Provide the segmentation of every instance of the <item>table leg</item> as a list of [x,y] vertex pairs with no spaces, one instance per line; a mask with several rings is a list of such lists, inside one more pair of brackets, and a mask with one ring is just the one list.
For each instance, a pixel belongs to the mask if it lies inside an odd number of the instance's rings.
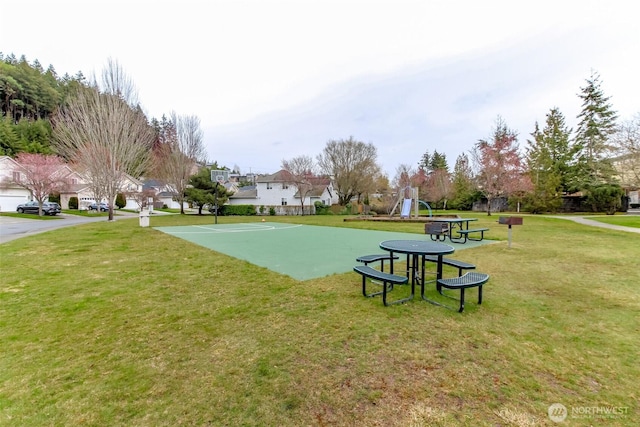
[[[439,293],[441,293],[441,290],[439,286],[437,280],[438,279],[442,278],[443,266],[443,255],[439,254],[437,257],[436,287]],[[425,297],[425,288],[424,281],[422,281],[421,286],[421,297],[423,300],[435,305],[444,306],[444,305],[436,301],[431,300]]]

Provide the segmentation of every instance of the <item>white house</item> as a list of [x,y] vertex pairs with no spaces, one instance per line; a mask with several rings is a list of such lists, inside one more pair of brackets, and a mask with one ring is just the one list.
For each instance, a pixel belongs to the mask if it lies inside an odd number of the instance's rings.
[[15,160],[7,156],[0,156],[0,211],[9,212],[15,212],[18,205],[29,201],[31,194],[28,190],[14,183],[21,180],[20,166]]
[[[228,204],[233,205],[255,205],[257,213],[268,214],[270,210],[274,209],[277,215],[300,215],[302,206],[300,194],[296,186],[289,183],[287,171],[282,170],[274,174],[262,176],[255,178],[255,184],[251,186],[237,187],[237,191],[229,197]],[[329,206],[338,202],[337,195],[333,188],[333,181],[328,178],[311,178],[311,182],[313,186],[311,191],[304,195],[304,205],[305,213],[315,213],[315,202],[318,201],[325,205]]]

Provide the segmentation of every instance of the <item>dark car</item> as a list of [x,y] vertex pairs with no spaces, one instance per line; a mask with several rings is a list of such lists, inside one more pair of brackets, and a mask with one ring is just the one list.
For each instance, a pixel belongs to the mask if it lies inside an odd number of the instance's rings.
[[[18,205],[16,209],[18,213],[32,213],[39,214],[39,205],[37,201],[30,201],[23,204]],[[61,212],[60,204],[52,202],[44,202],[42,206],[42,211],[44,215],[55,215]]]
[[88,208],[90,211],[93,210],[98,210],[98,208],[100,212],[107,212],[109,209],[109,207],[107,203],[101,202],[99,205],[95,203],[90,204]]

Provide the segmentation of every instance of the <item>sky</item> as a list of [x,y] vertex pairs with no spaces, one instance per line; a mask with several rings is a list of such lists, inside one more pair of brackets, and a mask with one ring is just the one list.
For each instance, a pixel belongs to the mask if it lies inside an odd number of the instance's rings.
[[0,0],[0,52],[53,66],[58,74],[99,76],[109,59],[116,60],[136,85],[140,103],[150,119],[167,115],[194,115],[200,118],[208,160],[244,173],[276,173],[284,160],[304,155],[316,158],[331,140],[353,139],[376,146],[380,166],[392,180],[401,164],[415,169],[425,152],[445,154],[451,169],[459,155],[468,154],[478,140],[490,138],[498,116],[517,134],[523,151],[537,121],[542,127],[551,108],[558,108],[571,128],[576,129],[582,102],[578,95],[594,72],[600,76],[601,88],[622,121],[640,112],[640,24],[640,2],[633,0],[482,0],[383,0],[227,0],[148,0],[34,0],[27,2]]

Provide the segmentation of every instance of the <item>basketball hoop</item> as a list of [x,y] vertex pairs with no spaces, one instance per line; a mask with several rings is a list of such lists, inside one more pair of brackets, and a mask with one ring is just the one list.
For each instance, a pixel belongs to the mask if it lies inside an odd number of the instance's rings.
[[225,170],[211,170],[211,181],[215,183],[214,203],[215,215],[215,224],[218,224],[218,209],[219,209],[217,200],[218,190],[218,186],[224,187],[225,182],[227,182],[229,177],[229,171]]
[[213,182],[217,182],[222,185],[228,181],[229,175],[229,171],[225,170],[211,170],[211,181]]

